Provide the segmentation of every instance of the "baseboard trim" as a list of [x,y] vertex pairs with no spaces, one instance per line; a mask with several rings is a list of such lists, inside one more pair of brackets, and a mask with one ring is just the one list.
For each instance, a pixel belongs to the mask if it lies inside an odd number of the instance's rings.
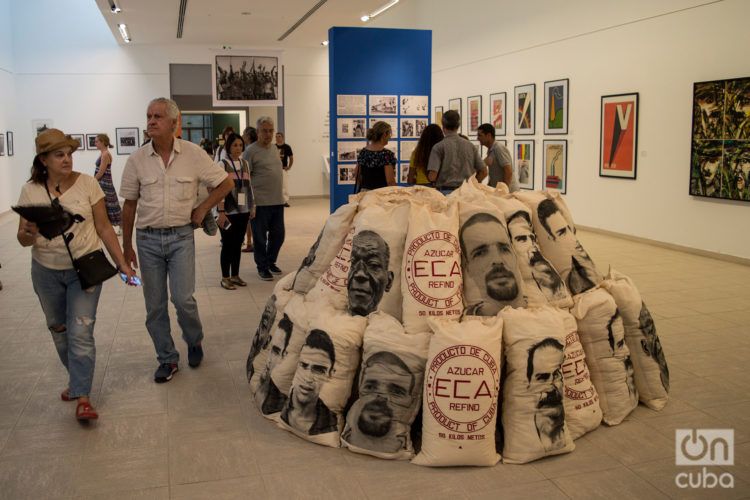
[[747,266],[750,266],[750,259],[726,254],[719,253],[671,243],[651,239],[627,234],[599,228],[576,224],[576,228],[593,233],[597,233],[655,246],[686,253],[715,259]]
[[294,196],[290,196],[290,200],[291,200],[300,199],[298,200],[307,199],[328,199],[331,197],[327,194],[322,194],[324,195],[306,195]]

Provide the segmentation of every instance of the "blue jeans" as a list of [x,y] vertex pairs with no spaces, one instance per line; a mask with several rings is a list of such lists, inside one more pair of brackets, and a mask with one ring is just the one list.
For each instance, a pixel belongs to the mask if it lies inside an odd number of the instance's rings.
[[169,294],[176,309],[178,322],[182,332],[182,337],[190,347],[202,342],[203,334],[197,303],[194,297],[195,285],[195,250],[193,228],[189,225],[178,227],[161,229],[155,228],[138,229],[136,234],[138,258],[142,276],[143,288],[147,314],[146,325],[155,347],[159,363],[178,363],[179,357],[171,334],[168,310],[168,296],[167,288],[169,284]]
[[95,343],[93,335],[97,308],[102,286],[100,285],[82,291],[80,282],[74,269],[62,270],[48,269],[32,259],[31,273],[33,288],[39,299],[59,357],[69,374],[69,396],[73,398],[90,395],[95,366]]
[[271,265],[275,265],[281,248],[285,238],[284,209],[284,205],[274,205],[270,206],[260,206],[256,207],[256,216],[251,222],[252,231],[254,243],[254,258],[258,271],[268,271]]

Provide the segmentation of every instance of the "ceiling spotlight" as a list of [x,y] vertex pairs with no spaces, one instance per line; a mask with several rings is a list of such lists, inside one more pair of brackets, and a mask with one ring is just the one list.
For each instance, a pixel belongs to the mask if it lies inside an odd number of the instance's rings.
[[362,22],[366,22],[377,16],[381,14],[398,3],[400,0],[392,0],[383,6],[377,9],[368,15],[365,15],[360,18]]
[[321,45],[324,46],[328,46],[329,42],[328,40],[325,40],[321,42]]
[[125,43],[130,43],[131,41],[130,35],[129,35],[127,26],[125,24],[121,23],[119,24],[118,25],[118,29]]

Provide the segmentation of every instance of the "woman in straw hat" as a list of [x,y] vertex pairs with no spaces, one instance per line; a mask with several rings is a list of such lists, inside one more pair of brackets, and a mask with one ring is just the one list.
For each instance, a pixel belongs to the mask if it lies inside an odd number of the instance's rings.
[[96,161],[96,167],[95,176],[105,195],[105,202],[107,213],[110,223],[114,226],[118,226],[117,234],[121,234],[119,227],[122,223],[122,215],[118,197],[113,184],[111,172],[112,157],[108,149],[112,147],[110,140],[107,134],[97,134],[95,141],[95,146],[100,152],[100,156]]
[[[83,290],[62,236],[56,236],[49,240],[40,236],[38,225],[21,217],[17,237],[21,246],[32,246],[32,263],[31,272],[33,287],[39,299],[59,357],[69,373],[69,386],[60,394],[63,401],[77,400],[76,419],[83,421],[99,418],[89,399],[95,364],[95,346],[93,334],[97,308],[102,284]],[[72,154],[79,146],[78,142],[57,129],[48,129],[36,137],[36,152],[29,181],[23,186],[18,205],[57,205],[74,216],[75,223],[66,231],[72,256],[76,259],[100,249],[102,241],[121,272],[126,275],[129,284],[135,273],[123,256],[122,250],[107,216],[103,193],[96,179],[88,175],[73,171]]]

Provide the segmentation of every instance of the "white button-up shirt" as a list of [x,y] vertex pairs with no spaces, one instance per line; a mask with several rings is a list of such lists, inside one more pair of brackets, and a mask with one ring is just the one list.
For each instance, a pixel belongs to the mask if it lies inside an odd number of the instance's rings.
[[217,187],[227,177],[227,173],[213,162],[203,149],[190,142],[175,138],[168,163],[165,167],[162,157],[156,153],[151,142],[131,154],[125,165],[120,188],[120,195],[127,200],[138,200],[136,227],[141,229],[146,227],[163,228],[183,226],[190,223],[192,210],[196,204],[199,182],[211,188]]

